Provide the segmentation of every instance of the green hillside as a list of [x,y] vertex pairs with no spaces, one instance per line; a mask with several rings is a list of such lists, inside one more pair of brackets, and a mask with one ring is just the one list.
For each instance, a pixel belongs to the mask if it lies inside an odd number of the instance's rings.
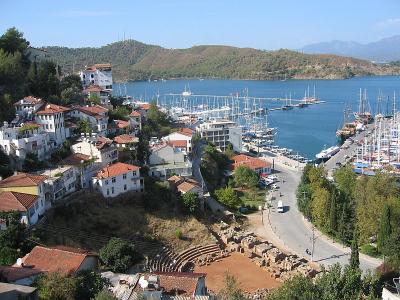
[[250,48],[240,48],[225,46],[197,46],[186,49],[167,49],[157,46],[145,44],[132,40],[110,44],[99,48],[83,48],[49,47],[45,48],[50,54],[53,60],[62,65],[65,72],[77,71],[81,67],[95,63],[108,62],[112,63],[115,80],[137,80],[181,78],[191,77],[245,79],[274,79],[291,78],[302,79],[317,78],[326,79],[347,78],[355,76],[370,75],[399,74],[400,67],[389,65],[377,65],[364,60],[332,55],[312,55],[288,50],[268,51],[263,51]]

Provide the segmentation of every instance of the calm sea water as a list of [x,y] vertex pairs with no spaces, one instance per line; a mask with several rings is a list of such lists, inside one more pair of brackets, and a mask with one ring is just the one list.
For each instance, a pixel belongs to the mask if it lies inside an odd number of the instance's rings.
[[[151,82],[132,82],[126,84],[127,94],[139,99],[150,101],[159,93],[162,98],[164,94],[173,93],[182,93],[186,85],[190,85],[190,89],[193,94],[224,95],[236,95],[236,93],[243,95],[244,90],[248,89],[248,95],[256,97],[287,97],[291,92],[292,98],[304,98],[305,91],[309,85],[311,93],[315,84],[317,97],[327,102],[323,104],[314,105],[301,109],[297,108],[287,111],[271,111],[269,117],[270,126],[279,128],[276,142],[279,146],[293,149],[312,159],[325,145],[330,146],[337,142],[335,134],[337,128],[341,126],[343,121],[343,110],[346,103],[350,104],[353,110],[358,110],[359,88],[367,89],[368,100],[374,114],[377,108],[377,100],[379,92],[383,94],[385,100],[382,105],[383,110],[391,109],[393,102],[393,94],[395,90],[400,101],[400,76],[384,76],[380,77],[364,77],[345,80],[298,80],[276,81],[234,80],[174,80]],[[277,103],[265,102],[266,107],[276,107]],[[118,83],[114,87],[114,94],[120,94]],[[125,95],[125,86],[121,85],[121,93]],[[390,100],[386,100],[389,95]]]

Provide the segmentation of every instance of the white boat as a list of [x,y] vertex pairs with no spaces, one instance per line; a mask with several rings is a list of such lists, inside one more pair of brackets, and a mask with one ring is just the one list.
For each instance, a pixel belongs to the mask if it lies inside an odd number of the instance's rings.
[[186,85],[185,84],[185,88],[183,92],[182,93],[183,96],[191,96],[192,95],[192,91],[191,93],[189,85],[187,89]]
[[335,146],[334,146],[327,148],[320,152],[321,153],[316,154],[316,158],[319,159],[323,160],[328,159],[334,155],[338,152],[339,152],[340,148],[341,147]]

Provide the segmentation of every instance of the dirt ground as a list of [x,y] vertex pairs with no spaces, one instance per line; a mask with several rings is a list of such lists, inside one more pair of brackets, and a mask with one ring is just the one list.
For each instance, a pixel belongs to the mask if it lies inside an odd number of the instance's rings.
[[270,273],[259,267],[249,259],[243,255],[236,252],[233,252],[229,257],[225,258],[220,261],[214,262],[208,266],[195,267],[195,272],[206,273],[206,285],[208,289],[217,292],[223,287],[224,275],[227,272],[235,277],[240,284],[241,289],[248,292],[252,292],[260,288],[272,288],[279,287],[281,283],[270,277]]

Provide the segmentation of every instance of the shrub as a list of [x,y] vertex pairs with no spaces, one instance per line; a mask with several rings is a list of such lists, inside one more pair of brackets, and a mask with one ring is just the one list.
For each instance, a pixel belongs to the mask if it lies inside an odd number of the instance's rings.
[[183,234],[181,230],[182,229],[176,229],[175,234],[176,237],[181,240],[182,238],[183,240]]

